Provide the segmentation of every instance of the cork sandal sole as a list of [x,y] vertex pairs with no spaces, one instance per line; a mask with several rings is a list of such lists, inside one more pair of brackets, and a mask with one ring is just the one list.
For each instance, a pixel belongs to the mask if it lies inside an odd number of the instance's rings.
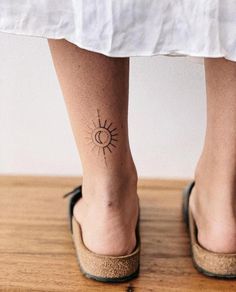
[[140,262],[140,243],[139,226],[140,216],[139,214],[136,229],[136,237],[137,241],[136,246],[134,250],[131,254],[122,256],[115,256],[101,255],[93,252],[86,247],[83,241],[81,227],[73,215],[73,208],[75,204],[82,196],[82,186],[79,186],[71,192],[64,195],[63,198],[69,195],[73,195],[70,199],[69,204],[68,216],[69,226],[74,244],[76,252],[78,262],[81,272],[88,278],[103,282],[112,282],[112,283],[128,281],[138,276],[139,272]]
[[232,279],[236,278],[236,253],[218,253],[210,251],[202,247],[199,243],[197,239],[197,227],[190,209],[189,206],[189,199],[191,191],[195,184],[195,181],[191,181],[183,190],[183,216],[184,220],[187,225],[190,237],[191,247],[191,251],[193,263],[194,266],[198,271],[207,276],[218,278],[228,279]]

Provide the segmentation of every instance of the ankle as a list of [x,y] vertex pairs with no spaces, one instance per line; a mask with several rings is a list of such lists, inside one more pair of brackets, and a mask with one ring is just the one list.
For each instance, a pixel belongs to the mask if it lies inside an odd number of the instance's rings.
[[[215,245],[215,251],[227,250],[227,246],[232,251],[232,244],[235,250],[236,231],[236,206],[232,199],[234,197],[235,201],[235,193],[229,191],[228,187],[220,184],[216,185],[218,181],[215,178],[212,184],[210,179],[206,180],[205,178],[195,176],[195,185],[192,191],[192,195],[190,197],[190,208],[192,212],[196,222],[199,229],[200,227],[199,238],[200,242],[204,243],[204,246],[209,248],[212,244],[207,242],[207,239],[215,240],[216,241],[220,239],[221,236],[227,239],[225,243],[219,241],[219,245]],[[233,243],[232,238],[235,238]],[[229,239],[231,243],[229,246]]]
[[218,217],[218,215],[223,216],[223,218],[233,217],[236,218],[236,188],[228,182],[226,183],[220,182],[215,178],[200,178],[195,176],[195,181],[193,201],[195,202],[196,207],[200,208],[205,211],[211,210],[212,216]]
[[75,205],[74,212],[76,219],[80,224],[82,229],[84,244],[91,250],[99,254],[112,255],[124,255],[132,252],[136,243],[136,235],[135,233],[138,215],[137,177],[134,175],[129,174],[129,175],[120,174],[119,177],[111,175],[104,177],[93,177],[83,176],[83,198]]
[[228,165],[228,167],[221,163],[215,161],[214,157],[208,157],[211,155],[202,154],[197,164],[194,175],[195,184],[195,188],[199,196],[204,197],[207,199],[215,202],[221,204],[221,208],[225,205],[230,205],[236,208],[236,168]]
[[137,185],[138,179],[136,171],[127,171],[126,173],[122,172],[123,173],[110,173],[104,176],[97,175],[93,176],[83,175],[83,195],[86,201],[89,202],[93,201],[105,206],[112,207],[110,206],[120,205],[137,197]]
[[198,180],[197,181],[190,197],[190,209],[193,215],[195,221],[198,228],[198,240],[202,246],[214,252],[236,252],[236,217],[235,208],[229,200],[227,203],[223,196],[215,196],[213,192],[209,192],[210,186],[206,192]]
[[215,153],[218,151],[214,150],[210,151],[211,150],[203,150],[196,167],[195,172],[195,178],[201,181],[202,185],[214,187],[214,185],[217,190],[219,188],[219,184],[227,190],[231,191],[236,188],[236,160],[233,154],[230,157],[229,153],[228,156],[221,153]]

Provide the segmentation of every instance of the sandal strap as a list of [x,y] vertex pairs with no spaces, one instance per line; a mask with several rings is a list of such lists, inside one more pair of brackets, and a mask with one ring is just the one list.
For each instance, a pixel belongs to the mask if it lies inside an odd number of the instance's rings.
[[62,197],[65,198],[71,195],[77,195],[81,193],[82,193],[82,185],[80,185],[78,186],[71,191],[63,195]]

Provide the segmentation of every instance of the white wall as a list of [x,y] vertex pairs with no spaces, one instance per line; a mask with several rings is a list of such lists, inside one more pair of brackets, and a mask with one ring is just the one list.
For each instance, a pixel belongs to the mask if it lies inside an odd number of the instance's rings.
[[[81,175],[81,164],[73,138],[63,98],[54,69],[46,39],[40,38],[0,33],[0,40],[0,174],[70,175]],[[205,101],[204,66],[192,62],[184,57],[154,56],[156,57],[136,57],[131,59],[129,118],[130,142],[137,168],[140,177],[181,178],[191,178],[201,151],[204,139],[206,118],[205,108]]]

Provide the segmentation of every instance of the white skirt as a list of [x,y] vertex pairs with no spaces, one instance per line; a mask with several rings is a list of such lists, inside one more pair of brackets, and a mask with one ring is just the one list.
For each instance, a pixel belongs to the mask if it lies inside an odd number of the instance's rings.
[[82,48],[109,56],[116,57],[148,56],[157,55],[198,57],[203,64],[203,57],[223,57],[236,62],[236,0],[86,0],[22,0],[18,1],[0,0],[0,32],[10,33],[56,39],[65,39]]

